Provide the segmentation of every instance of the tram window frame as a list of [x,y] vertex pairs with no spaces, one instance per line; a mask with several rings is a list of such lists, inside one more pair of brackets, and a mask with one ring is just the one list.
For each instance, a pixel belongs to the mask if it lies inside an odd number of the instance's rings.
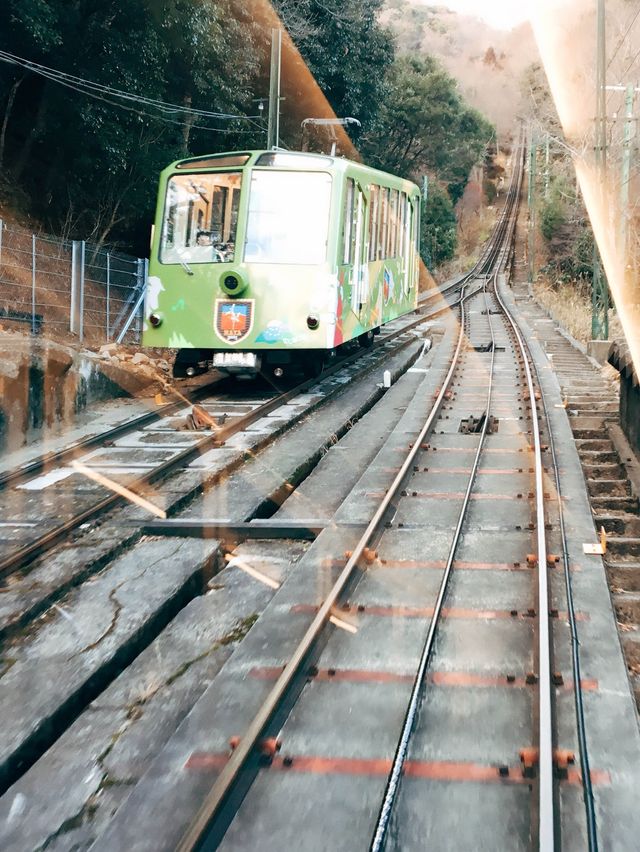
[[343,213],[344,218],[343,225],[343,248],[342,261],[343,265],[349,265],[353,263],[355,232],[355,219],[354,204],[356,195],[355,188],[355,180],[347,177],[346,186],[345,201]]
[[391,258],[396,256],[396,239],[397,223],[398,209],[399,191],[391,188],[389,200],[389,222],[387,240],[387,257]]
[[396,241],[396,252],[397,256],[402,257],[404,256],[404,232],[406,220],[407,206],[407,195],[403,190],[400,194],[399,203],[399,226],[397,230]]
[[373,262],[376,258],[377,248],[378,215],[379,211],[379,195],[380,187],[375,184],[370,185],[369,226],[369,241],[368,258],[369,262]]
[[[182,263],[195,264],[217,264],[234,262],[237,250],[236,242],[240,200],[244,177],[243,169],[173,173],[167,180],[158,258],[161,264],[170,265]],[[212,226],[213,206],[212,202],[215,188],[225,188],[221,239],[215,240]],[[216,183],[216,178],[222,179],[222,183]],[[202,202],[205,206],[205,211],[200,207]]]
[[386,239],[388,227],[389,187],[382,187],[381,192],[381,197],[379,223],[376,257],[377,260],[382,260],[386,258]]

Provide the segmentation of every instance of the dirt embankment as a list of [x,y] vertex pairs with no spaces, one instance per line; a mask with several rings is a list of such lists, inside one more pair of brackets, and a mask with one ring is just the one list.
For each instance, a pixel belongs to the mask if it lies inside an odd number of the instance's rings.
[[42,338],[0,329],[0,452],[9,452],[19,448],[37,437],[57,436],[72,425],[79,413],[98,401],[127,396],[149,396],[167,389],[169,363],[162,357],[154,358],[131,347],[109,344],[96,353],[76,348]]

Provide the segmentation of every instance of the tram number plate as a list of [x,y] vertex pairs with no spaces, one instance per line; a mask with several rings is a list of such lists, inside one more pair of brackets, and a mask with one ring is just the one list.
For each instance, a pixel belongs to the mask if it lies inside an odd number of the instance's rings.
[[213,367],[238,367],[255,369],[257,364],[257,357],[255,353],[245,352],[224,352],[224,353],[214,353]]

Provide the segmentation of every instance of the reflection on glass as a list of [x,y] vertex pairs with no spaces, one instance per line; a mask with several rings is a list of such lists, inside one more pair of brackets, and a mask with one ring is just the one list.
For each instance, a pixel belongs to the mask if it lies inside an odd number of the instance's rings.
[[254,263],[307,264],[322,264],[326,261],[332,177],[325,173],[298,172],[256,171],[252,175],[244,261]]
[[171,177],[168,185],[160,257],[161,263],[225,263],[234,261],[237,224],[242,176],[241,172],[192,174]]

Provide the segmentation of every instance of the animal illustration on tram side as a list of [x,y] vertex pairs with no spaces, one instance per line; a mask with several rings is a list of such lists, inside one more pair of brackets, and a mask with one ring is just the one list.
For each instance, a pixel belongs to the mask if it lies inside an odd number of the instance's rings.
[[312,154],[275,151],[231,152],[172,163],[161,175],[145,307],[144,346],[178,348],[174,369],[175,376],[193,375],[212,365],[225,372],[282,372],[297,365],[313,374],[321,370],[326,357],[353,340],[367,347],[385,323],[416,308],[418,291],[418,239],[421,201],[419,189],[410,182],[344,159]]

